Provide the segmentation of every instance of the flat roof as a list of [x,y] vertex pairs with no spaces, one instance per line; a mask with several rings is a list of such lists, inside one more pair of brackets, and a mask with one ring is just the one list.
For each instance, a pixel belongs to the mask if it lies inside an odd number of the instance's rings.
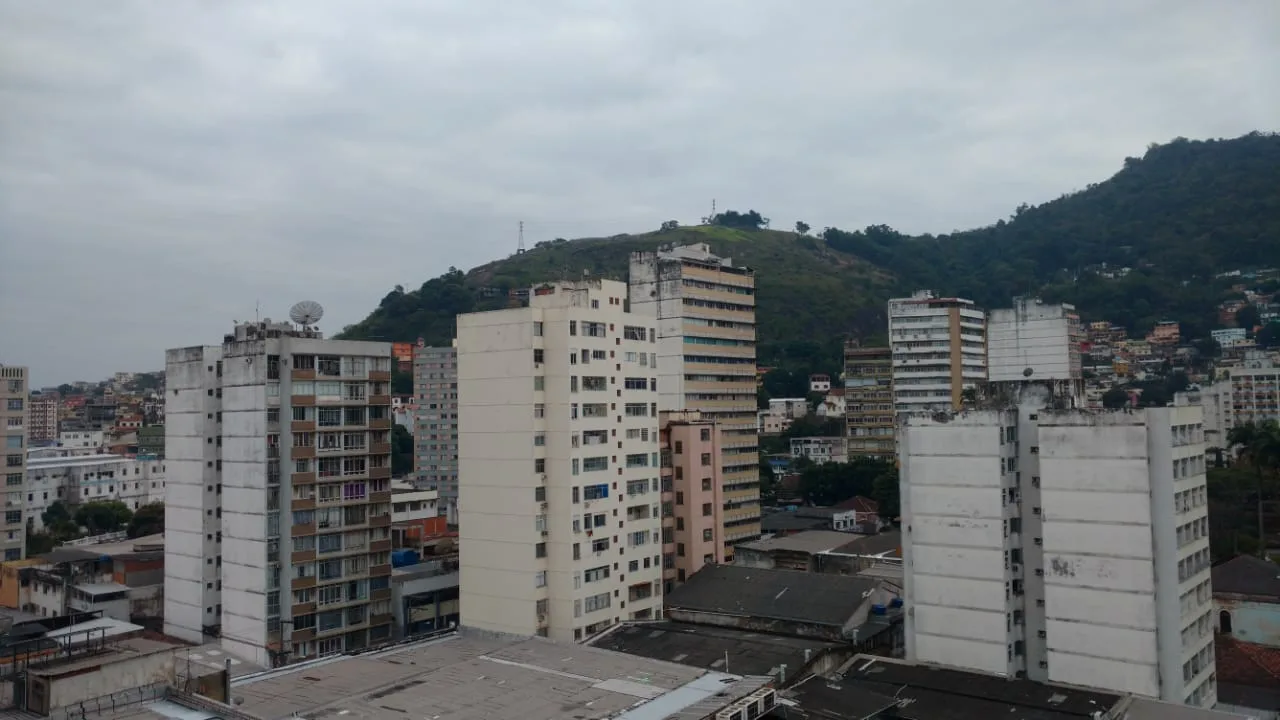
[[891,557],[901,557],[901,531],[889,531],[873,535],[858,535],[844,544],[826,552],[833,554],[864,556],[878,556],[887,554]]
[[1019,720],[1078,720],[1092,718],[1094,712],[1107,712],[1121,700],[1119,695],[1039,683],[1027,680],[919,665],[861,654],[840,668],[844,676],[838,680],[819,677],[793,687],[788,693],[805,713],[805,717],[832,720],[864,720],[868,710],[890,698],[899,703],[898,716],[906,720],[989,720],[993,718],[1015,718]]
[[713,671],[775,676],[786,665],[788,677],[796,676],[806,665],[822,653],[847,646],[817,640],[760,633],[730,628],[667,621],[624,623],[591,641],[593,646],[637,656],[672,662]]
[[881,583],[877,580],[855,576],[777,569],[754,568],[734,565],[706,565],[665,597],[666,608],[748,617],[776,619],[819,625],[841,627],[848,623],[865,600]]
[[[53,639],[69,636],[72,641],[76,641],[76,636],[101,630],[106,638],[145,630],[142,626],[127,622],[106,617],[102,617],[80,623],[46,633],[46,637]],[[91,634],[86,637],[93,637],[97,635]]]
[[818,553],[832,550],[849,542],[851,534],[828,530],[812,530],[791,535],[744,543],[736,547],[767,552],[776,550],[810,553]]
[[232,695],[239,711],[267,720],[301,717],[317,720],[353,715],[364,720],[412,717],[436,720],[596,720],[619,717],[628,720],[700,720],[724,706],[767,685],[769,678],[728,675],[582,645],[555,642],[540,638],[514,638],[467,630],[462,633],[371,653],[320,660],[233,681]]
[[33,470],[39,470],[56,469],[62,467],[73,467],[111,464],[134,460],[123,455],[107,454],[94,454],[92,455],[82,455],[35,458],[28,458],[26,467],[28,471]]
[[113,582],[106,582],[102,583],[98,583],[78,584],[73,586],[75,589],[90,595],[102,595],[121,592],[127,592],[130,588],[125,585]]

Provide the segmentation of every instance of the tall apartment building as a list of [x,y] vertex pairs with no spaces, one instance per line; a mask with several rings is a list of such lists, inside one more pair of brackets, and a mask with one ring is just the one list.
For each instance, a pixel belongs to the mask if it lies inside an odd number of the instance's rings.
[[1081,347],[1084,337],[1079,318],[1073,306],[1066,304],[1044,304],[1037,298],[1015,298],[1013,308],[992,310],[988,319],[988,375],[992,383],[1054,382],[1062,384],[1054,393],[1060,397],[1066,395],[1074,399],[1077,405],[1082,404],[1084,392]]
[[714,420],[702,418],[697,411],[660,413],[660,436],[662,499],[663,569],[664,592],[668,592],[706,565],[720,562],[724,540],[722,468],[722,433]]
[[655,252],[633,253],[630,263],[630,306],[637,313],[657,316],[659,401],[662,411],[699,411],[703,418],[715,420],[723,434],[723,556],[717,560],[731,560],[733,544],[760,536],[758,437],[756,386],[755,278],[753,269],[734,265],[730,259],[715,256],[707,244],[694,244]]
[[489,630],[580,641],[622,620],[659,618],[662,606],[662,539],[658,410],[657,341],[654,319],[626,311],[627,286],[614,280],[551,283],[533,289],[528,307],[459,315],[458,340],[460,590],[465,625]]
[[417,403],[414,438],[416,459],[415,466],[417,485],[421,488],[438,491],[441,505],[452,522],[456,522],[456,509],[458,494],[458,409],[457,354],[455,347],[428,347],[420,343],[413,350],[414,391]]
[[1157,697],[1168,701],[1211,707],[1216,700],[1203,434],[1199,407],[1171,407],[1129,412],[1091,412],[1063,409],[1071,400],[1053,397],[1047,388],[1027,387],[1016,405],[1000,410],[971,410],[952,416],[904,416],[899,441],[905,589],[910,609],[904,623],[908,660]]
[[1228,444],[1227,436],[1234,427],[1252,422],[1257,423],[1269,420],[1280,420],[1280,369],[1264,351],[1247,351],[1240,365],[1219,371],[1218,380],[1202,390],[1201,398],[1206,407],[1206,415],[1212,415],[1213,423],[1205,422],[1214,431],[1210,441],[1212,447],[1226,448]]
[[0,546],[5,560],[22,559],[25,549],[25,533],[24,514],[26,486],[27,423],[28,373],[25,366],[0,365],[0,435],[4,443],[6,486],[6,497],[3,533],[0,537]]
[[908,298],[890,300],[888,304],[889,337],[893,358],[893,388],[895,411],[900,412],[925,412],[960,408],[964,390],[977,387],[987,380],[986,322],[984,313],[968,300],[957,298],[939,298],[929,291],[918,291]]
[[166,509],[165,632],[197,643],[214,634],[230,652],[264,666],[361,648],[391,638],[390,577],[390,344],[324,339],[316,329],[266,321],[237,325],[220,346],[179,348],[166,353]]
[[851,460],[857,457],[868,457],[886,460],[896,459],[892,350],[887,347],[862,347],[855,341],[846,342],[844,353],[844,366],[846,441],[846,455]]
[[28,434],[29,445],[36,446],[57,444],[58,436],[59,399],[56,395],[46,394],[34,394],[29,397],[28,421],[29,423]]

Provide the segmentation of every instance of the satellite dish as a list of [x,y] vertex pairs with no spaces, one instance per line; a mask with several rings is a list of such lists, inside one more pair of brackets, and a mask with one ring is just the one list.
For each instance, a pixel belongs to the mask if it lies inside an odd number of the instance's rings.
[[305,326],[313,325],[321,319],[323,315],[323,307],[317,302],[308,300],[296,303],[290,310],[290,318],[296,323]]
[[1033,368],[1027,366],[1022,373],[1024,377],[1030,377],[1034,372]]

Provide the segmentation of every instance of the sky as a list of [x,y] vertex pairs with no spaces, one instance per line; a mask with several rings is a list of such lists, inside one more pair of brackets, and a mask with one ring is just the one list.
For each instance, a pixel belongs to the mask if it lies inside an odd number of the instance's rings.
[[465,269],[513,253],[521,220],[529,246],[540,240],[649,231],[670,218],[693,224],[711,209],[756,209],[782,228],[802,219],[815,227],[887,224],[905,232],[945,232],[993,223],[1024,201],[1036,205],[1110,176],[1152,142],[1280,130],[1280,4],[1272,0],[1008,0],[856,2],[849,0],[503,0],[115,0],[108,2],[0,0],[0,363],[29,365],[35,386],[162,368],[165,348],[218,343],[236,320],[285,316],[293,302],[310,298],[326,306],[321,328],[331,333],[364,317],[396,283],[412,288],[454,266]]

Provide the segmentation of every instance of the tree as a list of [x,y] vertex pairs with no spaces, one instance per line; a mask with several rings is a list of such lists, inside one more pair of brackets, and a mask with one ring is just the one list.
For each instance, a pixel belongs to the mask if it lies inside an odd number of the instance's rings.
[[66,506],[60,499],[50,504],[40,516],[46,533],[54,540],[68,540],[73,539],[79,535],[79,525],[75,522]]
[[67,384],[62,384],[58,386],[57,390],[60,396],[65,397],[76,394],[76,391],[73,385]]
[[1102,395],[1103,407],[1109,409],[1118,409],[1126,407],[1129,403],[1129,393],[1118,386],[1113,386]]
[[398,424],[393,427],[391,440],[392,448],[392,477],[402,477],[413,472],[414,468],[414,454],[413,437],[404,426]]
[[826,506],[838,503],[858,495],[872,497],[876,478],[890,472],[896,476],[896,471],[890,463],[860,456],[849,463],[829,463],[801,465],[800,491],[806,502],[815,505]]
[[1280,464],[1280,424],[1273,420],[1268,420],[1261,423],[1248,423],[1231,428],[1227,437],[1229,447],[1241,449],[1241,459],[1247,462],[1254,470],[1256,482],[1255,490],[1259,541],[1261,557],[1265,558],[1267,546],[1264,517],[1264,500],[1266,493],[1265,471],[1269,469],[1274,471]]
[[87,529],[90,535],[97,535],[105,533],[115,532],[127,526],[132,518],[133,513],[122,501],[96,501],[87,503],[80,506],[75,513],[75,522]]
[[882,520],[889,520],[895,518],[900,514],[899,477],[897,468],[891,468],[874,478],[871,496],[879,505],[879,514]]
[[127,531],[128,537],[133,538],[156,534],[163,533],[165,528],[165,507],[163,503],[157,502],[141,506],[134,514],[128,525]]
[[660,232],[672,232],[679,229],[679,223],[675,220],[669,220],[664,222],[660,226]]
[[412,373],[400,371],[398,367],[392,371],[391,380],[391,387],[392,393],[399,395],[412,395],[414,392],[414,381]]
[[1248,304],[1238,310],[1235,317],[1237,327],[1245,329],[1247,334],[1252,336],[1254,328],[1259,325],[1261,321],[1259,312],[1253,304]]
[[797,221],[795,225],[795,230],[796,234],[801,235],[807,235],[811,229],[810,225],[802,221]]
[[1255,341],[1258,346],[1262,348],[1272,348],[1280,345],[1280,321],[1269,321],[1255,336]]
[[1221,352],[1221,348],[1219,343],[1211,337],[1204,337],[1192,341],[1192,345],[1202,358],[1212,358],[1220,356]]
[[718,226],[742,230],[757,231],[768,222],[761,214],[754,210],[743,213],[731,210],[716,214],[710,220],[710,224]]

